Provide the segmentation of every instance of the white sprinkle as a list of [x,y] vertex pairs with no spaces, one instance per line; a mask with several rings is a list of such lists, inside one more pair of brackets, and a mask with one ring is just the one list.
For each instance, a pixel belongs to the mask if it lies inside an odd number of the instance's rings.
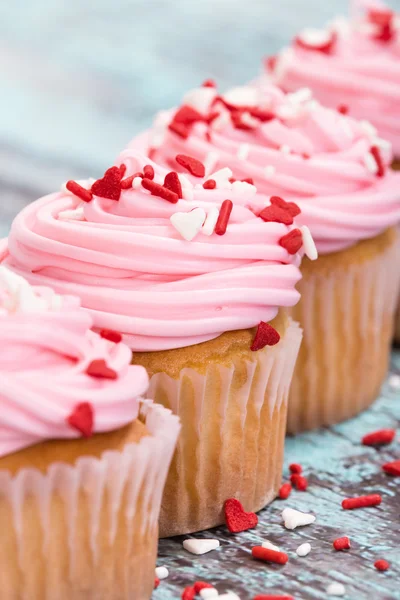
[[267,177],[272,177],[276,172],[276,167],[272,165],[268,165],[264,168],[264,172]]
[[162,580],[167,578],[169,576],[169,572],[167,568],[164,566],[160,566],[162,567],[157,567],[155,570],[155,575],[158,579]]
[[373,174],[377,174],[378,170],[378,165],[376,161],[374,156],[369,152],[368,153],[364,155],[364,163],[368,171]]
[[361,122],[360,120],[360,125],[363,131],[370,137],[376,137],[378,132],[376,128],[368,121],[366,120],[362,120]]
[[297,549],[296,552],[299,557],[304,557],[308,555],[310,553],[311,549],[311,545],[308,543],[303,543],[305,544],[301,544]]
[[350,141],[354,140],[355,135],[351,127],[348,119],[344,118],[342,118],[340,122],[343,132]]
[[394,374],[390,376],[388,380],[388,384],[391,389],[398,390],[400,389],[400,375]]
[[214,151],[210,151],[203,162],[205,169],[206,177],[215,168],[219,160],[220,156],[219,152]]
[[178,212],[173,214],[170,218],[170,222],[174,227],[186,241],[190,241],[194,239],[201,229],[205,220],[206,216],[204,209],[200,208],[196,208],[189,212]]
[[248,157],[250,149],[250,145],[246,143],[242,143],[241,145],[240,143],[237,153],[237,158],[240,160],[246,160]]
[[189,202],[193,201],[194,197],[194,192],[192,187],[192,189],[184,187],[182,190],[183,199]]
[[326,589],[327,594],[331,596],[344,596],[346,592],[344,585],[340,583],[334,582],[329,585]]
[[314,523],[316,519],[314,515],[301,512],[291,508],[285,508],[282,513],[282,517],[286,528],[292,530],[300,526],[305,526]]
[[304,87],[291,94],[287,94],[286,99],[291,102],[295,104],[300,104],[306,102],[307,102],[312,99],[312,92],[310,88]]
[[265,548],[273,550],[279,552],[280,550],[280,548],[268,540],[264,540],[266,541],[262,542],[262,547]]
[[372,139],[372,144],[383,150],[391,150],[392,148],[392,143],[389,141],[385,139],[378,137],[376,137]]
[[289,146],[285,144],[280,147],[280,150],[283,154],[288,155],[291,153],[291,150]]
[[252,117],[250,113],[246,111],[247,112],[243,112],[240,119],[241,123],[242,123],[247,126],[253,128],[257,128],[259,124],[259,122],[256,118]]
[[219,540],[215,539],[207,539],[209,538],[197,539],[190,538],[183,541],[183,547],[189,552],[196,555],[201,555],[209,552],[216,549],[220,546]]
[[257,192],[257,188],[253,185],[246,182],[239,181],[235,181],[232,185],[233,196],[237,198],[245,195],[249,198],[254,196]]
[[214,598],[219,596],[218,592],[216,588],[205,588],[201,590],[200,590],[199,594],[200,596],[203,600],[207,600],[210,598]]
[[85,220],[83,207],[80,206],[73,210],[68,210],[62,211],[58,214],[58,218],[62,220],[68,220],[83,221]]
[[316,46],[314,47],[322,46],[330,42],[332,38],[332,35],[330,31],[312,28],[307,28],[300,33],[299,38],[306,44],[310,46]]
[[233,174],[231,170],[227,166],[209,175],[208,178],[216,181],[217,188],[222,189],[231,189],[231,184],[229,180]]
[[277,110],[277,116],[281,119],[286,120],[290,120],[297,119],[303,110],[300,106],[290,102],[284,102]]
[[132,188],[135,189],[139,189],[141,186],[142,182],[142,178],[140,177],[135,177],[132,182]]
[[256,106],[258,103],[258,91],[255,87],[247,86],[241,86],[230,89],[226,92],[223,97],[226,102],[235,106]]
[[301,226],[300,229],[302,233],[303,244],[303,248],[306,255],[309,259],[313,261],[318,258],[318,252],[314,241],[310,231],[307,226]]
[[195,109],[203,115],[207,115],[209,112],[211,104],[215,98],[217,94],[217,90],[212,87],[202,87],[193,89],[186,93],[183,99],[183,104],[188,105]]
[[203,234],[209,236],[213,234],[219,215],[219,211],[217,207],[212,207],[208,212],[207,216],[201,231]]
[[211,124],[211,128],[216,131],[221,131],[230,124],[231,120],[230,119],[230,115],[229,111],[226,110],[221,108],[219,116],[214,119]]

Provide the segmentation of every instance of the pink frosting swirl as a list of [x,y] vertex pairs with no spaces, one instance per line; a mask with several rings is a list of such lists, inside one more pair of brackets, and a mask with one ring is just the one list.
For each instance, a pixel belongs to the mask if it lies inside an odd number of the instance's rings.
[[[277,57],[266,61],[266,78],[280,86],[286,91],[292,91],[307,86],[312,90],[316,98],[325,105],[334,108],[343,105],[349,107],[351,115],[359,119],[368,119],[377,127],[381,136],[391,141],[396,157],[400,155],[400,18],[381,6],[371,9],[360,18],[357,14],[353,20],[338,19],[328,26],[326,30],[319,33],[320,39],[333,37],[334,42],[328,52],[322,52],[301,41],[317,41],[317,32],[308,30],[301,32],[290,47],[281,52]],[[388,24],[384,25],[386,13]],[[373,6],[377,3],[367,3]]]
[[[148,378],[144,368],[130,365],[131,352],[125,344],[108,341],[90,330],[92,320],[89,314],[81,309],[77,298],[56,296],[49,288],[31,287],[23,278],[0,266],[0,457],[45,440],[81,437],[81,433],[67,421],[78,405],[89,403],[92,409],[93,423],[92,432],[106,432],[126,425],[137,417],[139,406],[137,398],[147,390]],[[102,360],[117,374],[115,379],[98,378],[87,374],[88,366],[95,360]]]
[[318,104],[306,88],[292,94],[287,94],[271,84],[261,87],[244,87],[231,90],[221,98],[216,91],[202,88],[190,92],[182,103],[201,112],[203,118],[187,125],[183,132],[176,129],[176,121],[182,113],[182,108],[160,114],[152,130],[131,141],[131,147],[152,149],[157,160],[166,164],[178,153],[186,153],[212,165],[213,169],[229,163],[236,178],[252,177],[259,193],[258,198],[263,203],[272,194],[281,196],[286,200],[293,200],[302,208],[298,222],[309,226],[319,251],[325,253],[341,250],[363,239],[372,237],[400,221],[400,176],[387,168],[392,159],[390,144],[377,137],[375,130],[368,124],[360,122]]
[[[138,351],[159,350],[186,346],[212,339],[226,331],[254,327],[261,321],[271,321],[277,314],[279,307],[294,305],[300,297],[294,285],[300,280],[299,254],[292,255],[278,242],[295,227],[277,222],[266,222],[256,216],[251,209],[255,191],[254,186],[239,182],[229,183],[229,172],[222,172],[215,189],[202,188],[203,179],[180,176],[184,197],[175,204],[151,194],[142,187],[140,178],[133,180],[133,187],[123,190],[118,201],[95,197],[89,202],[83,204],[74,196],[65,192],[56,193],[41,199],[25,208],[14,221],[8,242],[3,249],[2,262],[36,284],[49,285],[60,292],[80,296],[83,306],[89,309],[97,327],[120,331],[131,348]],[[170,220],[177,212],[198,218],[202,210],[209,221],[225,199],[233,199],[233,208],[225,235],[218,235],[203,228],[190,242],[183,238]],[[128,149],[120,157],[117,163],[126,165],[125,179],[151,164],[155,171],[154,182],[161,184],[169,170],[158,166],[143,155]]]

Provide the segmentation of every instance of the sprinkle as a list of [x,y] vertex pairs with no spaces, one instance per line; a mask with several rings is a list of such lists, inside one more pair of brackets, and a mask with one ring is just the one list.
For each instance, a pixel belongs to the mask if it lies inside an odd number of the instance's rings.
[[155,571],[156,578],[157,578],[160,580],[166,579],[169,575],[169,571],[168,570],[165,566],[161,566],[156,568]]
[[306,491],[308,486],[308,482],[306,478],[303,476],[299,474],[292,474],[290,478],[290,479],[293,486],[299,491]]
[[91,191],[84,188],[79,184],[76,181],[70,180],[66,183],[66,189],[79,198],[85,202],[89,202],[93,199],[93,195]]
[[370,172],[375,175],[377,175],[378,171],[378,166],[376,161],[374,157],[371,152],[368,152],[364,157],[364,163],[369,172]]
[[389,377],[388,382],[389,387],[394,390],[400,390],[400,375],[394,374]]
[[377,166],[377,170],[376,173],[379,178],[382,178],[385,174],[385,166],[381,155],[380,148],[377,146],[372,146],[370,150],[371,154],[373,157],[375,161]]
[[237,153],[237,158],[240,160],[246,160],[248,157],[250,149],[250,145],[246,143],[242,143],[241,145],[240,143]]
[[234,181],[232,185],[232,193],[234,198],[240,198],[243,196],[247,196],[247,199],[253,196],[257,193],[257,189],[254,185],[242,180],[243,181]]
[[287,202],[281,198],[277,196],[272,196],[270,199],[271,205],[280,207],[281,208],[289,212],[290,215],[294,217],[299,215],[301,212],[301,210],[296,203],[292,202]]
[[295,92],[288,94],[287,93],[286,99],[291,102],[295,104],[301,104],[310,101],[312,98],[312,92],[310,88],[305,87],[300,89]]
[[198,207],[189,212],[178,212],[171,215],[170,220],[171,223],[174,227],[186,241],[192,241],[201,230],[206,219],[206,214],[203,208]]
[[134,189],[138,189],[141,187],[142,183],[142,177],[136,176],[138,177],[134,177],[132,184],[132,188]]
[[202,581],[198,581],[194,583],[194,586],[193,586],[196,593],[197,594],[199,594],[201,590],[213,588],[214,590],[214,586],[206,582]]
[[272,165],[268,165],[264,168],[264,172],[267,177],[272,177],[276,172],[276,167]]
[[383,27],[389,25],[392,21],[395,13],[391,10],[386,8],[370,8],[368,11],[368,20],[372,23],[379,26]]
[[182,192],[182,188],[180,180],[178,174],[174,171],[172,171],[165,176],[164,182],[164,186],[167,190],[168,189],[178,195],[178,198],[183,198]]
[[144,178],[141,182],[142,187],[151,192],[152,195],[160,197],[172,203],[177,203],[179,199],[178,194],[159,184],[150,179]]
[[219,213],[218,219],[215,226],[215,233],[218,235],[223,235],[226,233],[227,227],[232,210],[233,206],[232,200],[224,200],[220,208]]
[[296,474],[301,474],[303,470],[301,465],[296,463],[293,463],[289,465],[289,469],[291,473]]
[[95,359],[89,364],[86,370],[86,373],[91,376],[99,378],[112,379],[117,379],[117,373],[112,368],[108,367],[104,359]]
[[326,589],[326,593],[331,596],[344,596],[346,592],[345,588],[342,583],[334,582],[329,585]]
[[380,505],[382,501],[381,495],[377,494],[370,494],[372,495],[363,496],[352,498],[344,499],[342,502],[342,508],[348,510],[367,507]]
[[311,551],[311,547],[310,543],[303,543],[297,548],[296,553],[299,557],[303,557],[307,556],[310,552]]
[[268,110],[265,110],[261,108],[257,107],[250,107],[249,110],[250,115],[256,119],[257,119],[263,123],[273,120],[275,118],[275,114]]
[[208,211],[207,216],[201,231],[204,235],[210,236],[214,233],[215,227],[219,217],[219,211],[217,207],[213,207]]
[[378,570],[383,572],[388,570],[390,566],[389,562],[383,559],[379,559],[374,563],[374,567]]
[[219,596],[219,594],[216,588],[212,587],[208,588],[205,588],[201,590],[200,589],[199,595],[203,600],[207,600],[210,598],[215,598]]
[[303,241],[302,232],[298,229],[293,229],[287,234],[280,238],[279,245],[286,249],[289,254],[293,255],[297,253],[303,245]]
[[333,546],[336,551],[340,551],[350,549],[351,545],[350,543],[350,539],[347,537],[340,537],[342,538],[338,538],[333,542]]
[[262,543],[262,547],[274,550],[278,552],[280,551],[280,548],[274,544],[272,543],[268,540],[267,540]]
[[252,555],[255,559],[260,560],[266,562],[271,562],[276,564],[285,565],[288,561],[288,555],[283,552],[278,552],[269,548],[265,548],[261,546],[257,546],[252,548]]
[[362,444],[368,446],[378,446],[387,445],[391,443],[396,435],[396,431],[392,429],[383,429],[364,435],[362,439]]
[[203,188],[206,189],[215,189],[216,187],[216,181],[213,179],[209,179],[203,183]]
[[245,178],[240,181],[243,183],[247,183],[253,186],[254,186],[254,182],[253,178],[249,177]]
[[273,346],[277,344],[280,340],[280,335],[272,326],[265,322],[261,321],[257,327],[257,330],[250,349],[252,351],[257,351],[262,349],[267,346]]
[[272,55],[270,56],[265,58],[264,60],[264,64],[266,68],[266,70],[272,71],[273,72],[275,68],[278,58],[278,56],[276,55]]
[[173,118],[173,122],[186,125],[191,125],[198,121],[203,121],[203,115],[197,110],[191,106],[187,105],[182,105],[175,114]]
[[132,186],[133,180],[136,178],[132,175],[122,180],[120,186],[121,184],[121,189],[125,190],[131,188]]
[[154,173],[154,168],[150,165],[145,165],[143,169],[143,174],[145,179],[146,178],[152,180],[154,179],[155,171]]
[[337,109],[338,112],[344,115],[347,115],[349,112],[349,106],[344,104],[342,104],[338,106]]
[[[180,137],[184,139],[188,139],[191,129],[191,127],[183,123],[178,123],[174,121],[173,121],[168,125],[168,129]],[[149,158],[151,158],[150,156],[149,154]]]
[[86,438],[90,438],[93,434],[94,415],[92,405],[87,402],[83,402],[76,405],[72,413],[68,416],[67,421],[70,426],[78,431]]
[[207,155],[204,162],[205,172],[208,173],[212,172],[213,168],[214,170],[220,158],[219,152],[212,151],[207,154]]
[[316,260],[318,257],[318,251],[313,238],[310,231],[308,227],[304,225],[300,227],[302,233],[303,243],[303,248],[306,256],[312,261]]
[[217,171],[210,175],[211,179],[215,180],[218,188],[226,188],[230,189],[231,188],[230,181],[229,181],[232,177],[232,170],[227,167],[225,167]]
[[205,177],[205,168],[203,164],[195,158],[180,154],[175,157],[176,162],[191,173],[194,177]]
[[287,499],[289,496],[292,490],[292,488],[291,484],[287,482],[288,483],[284,483],[280,488],[279,493],[279,498],[282,499]]
[[122,340],[122,335],[118,332],[112,330],[104,329],[100,331],[100,336],[105,339],[115,343],[117,344],[121,342]]
[[303,31],[300,35],[295,38],[295,43],[300,47],[304,49],[318,51],[327,54],[331,54],[337,41],[337,33],[332,31],[332,32],[322,30],[312,29],[311,28]]
[[187,587],[183,590],[181,597],[182,600],[194,600],[196,594],[194,588],[191,586]]
[[202,87],[207,87],[216,88],[216,84],[215,80],[211,79],[207,79],[202,83]]
[[198,539],[190,538],[183,541],[183,547],[189,552],[196,555],[201,555],[209,552],[216,549],[220,546],[220,541],[216,539],[202,538]]
[[384,150],[390,151],[392,148],[392,144],[390,141],[376,136],[376,137],[373,138],[373,145],[378,147],[379,149]]
[[228,528],[231,533],[238,533],[256,527],[258,523],[258,516],[253,512],[245,512],[245,511],[240,501],[234,498],[232,498],[225,501],[224,505],[225,521]]
[[286,225],[291,225],[293,222],[293,218],[287,210],[283,209],[278,206],[271,205],[266,207],[260,212],[259,217],[266,222],[275,222],[282,223]]
[[120,199],[121,191],[121,170],[117,167],[112,167],[107,170],[102,178],[95,181],[91,187],[92,193],[97,196],[100,197],[117,201]]
[[81,221],[85,220],[84,211],[83,207],[77,207],[76,209],[70,210],[61,211],[58,215],[58,219],[65,220],[70,220]]
[[206,86],[208,87],[200,87],[190,90],[185,94],[184,99],[184,104],[189,105],[200,113],[205,116],[209,114],[212,104],[217,96],[217,92],[215,88]]
[[120,169],[121,177],[122,178],[123,178],[126,172],[127,168],[125,164],[121,164],[119,168]]
[[400,460],[396,460],[396,461],[386,463],[382,466],[382,470],[386,473],[392,476],[400,476]]
[[285,528],[292,530],[300,526],[305,526],[314,523],[316,519],[314,515],[301,512],[291,508],[285,508],[282,513],[282,517],[284,521]]
[[160,583],[160,579],[159,579],[156,577],[154,581],[154,589],[157,589],[159,587]]
[[250,107],[257,106],[258,102],[258,92],[256,88],[251,86],[239,86],[230,89],[224,94],[223,99],[224,103],[231,107]]
[[291,152],[291,150],[289,146],[287,145],[282,145],[280,148],[280,152],[281,152],[286,155],[289,155]]

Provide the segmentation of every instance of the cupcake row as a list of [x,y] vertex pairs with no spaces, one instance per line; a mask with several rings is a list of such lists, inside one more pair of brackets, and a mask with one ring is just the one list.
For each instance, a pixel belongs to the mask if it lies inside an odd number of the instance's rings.
[[[395,97],[400,35],[397,17],[385,9],[372,9],[348,23],[336,22],[325,32],[301,32],[290,50],[266,61],[266,71],[256,82],[221,92],[212,80],[187,93],[178,107],[158,114],[151,129],[134,138],[101,178],[66,182],[58,191],[30,204],[15,218],[8,239],[0,243],[0,402],[4,407],[0,421],[0,516],[4,533],[0,548],[0,563],[4,568],[3,600],[28,597],[33,600],[61,598],[149,599],[152,590],[158,533],[164,537],[207,529],[223,522],[225,500],[237,498],[248,512],[260,510],[275,497],[280,486],[285,434],[334,423],[355,415],[373,402],[386,375],[400,285],[398,225],[400,221],[400,175],[392,167],[399,138],[393,101],[374,119],[378,101],[386,102],[384,74]],[[355,82],[347,97],[341,82],[342,101],[319,103],[319,88],[329,95],[315,65],[335,81],[351,66],[373,85],[373,74],[380,73],[376,93],[368,95],[355,74],[344,79]],[[370,69],[375,56],[388,67]],[[306,74],[303,82],[293,75],[296,68]]]

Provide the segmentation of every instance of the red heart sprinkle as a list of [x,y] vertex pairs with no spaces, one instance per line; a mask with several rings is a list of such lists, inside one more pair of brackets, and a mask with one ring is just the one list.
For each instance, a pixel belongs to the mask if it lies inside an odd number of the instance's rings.
[[293,218],[291,214],[285,209],[281,208],[278,206],[270,205],[263,209],[259,215],[260,218],[267,222],[275,222],[282,223],[286,225],[290,225],[293,224]]
[[294,255],[299,251],[303,244],[302,232],[298,229],[294,229],[284,236],[280,238],[279,243],[282,247],[286,249],[289,254]]
[[267,346],[273,346],[277,344],[280,340],[280,335],[272,326],[267,323],[261,321],[258,326],[253,342],[250,348],[253,351],[257,351],[262,349]]
[[386,463],[382,466],[382,470],[386,473],[392,476],[400,476],[400,460],[396,460],[388,463]]
[[[186,139],[188,138],[190,133],[191,127],[188,125],[184,123],[178,123],[174,121],[172,121],[168,126],[169,130],[181,137],[181,138]],[[149,158],[151,158],[150,155]]]
[[122,335],[118,332],[111,330],[104,329],[100,331],[100,336],[105,339],[112,342],[116,343],[120,343],[122,340]]
[[67,419],[68,424],[72,427],[80,432],[84,438],[90,438],[93,434],[93,424],[94,418],[92,405],[87,402],[83,402],[76,405],[73,411]]
[[196,122],[203,120],[203,116],[196,110],[190,106],[186,105],[182,105],[175,114],[173,118],[173,122],[187,125],[191,125]]
[[109,199],[118,201],[120,199],[121,191],[121,180],[122,178],[120,169],[117,167],[112,167],[107,170],[102,178],[93,183],[91,190],[96,196]]
[[180,182],[178,174],[174,171],[172,171],[165,176],[164,183],[164,187],[177,194],[178,198],[182,199],[183,198],[181,182]]
[[293,217],[294,217],[298,216],[301,212],[301,210],[296,203],[292,202],[288,202],[281,198],[277,196],[272,196],[270,199],[271,205],[277,206],[287,211]]
[[113,379],[117,379],[117,374],[112,368],[108,367],[104,359],[94,359],[88,366],[86,372],[88,375],[99,378]]
[[194,158],[186,155],[178,154],[176,157],[176,162],[191,173],[194,177],[205,177],[205,167],[201,162]]
[[258,518],[256,514],[252,512],[245,512],[241,502],[236,499],[232,498],[225,501],[224,506],[225,518],[226,524],[230,532],[235,533],[241,532],[256,527],[258,523]]
[[368,12],[368,20],[372,23],[379,26],[383,27],[391,24],[395,14],[392,10],[388,9],[375,9],[371,8]]

